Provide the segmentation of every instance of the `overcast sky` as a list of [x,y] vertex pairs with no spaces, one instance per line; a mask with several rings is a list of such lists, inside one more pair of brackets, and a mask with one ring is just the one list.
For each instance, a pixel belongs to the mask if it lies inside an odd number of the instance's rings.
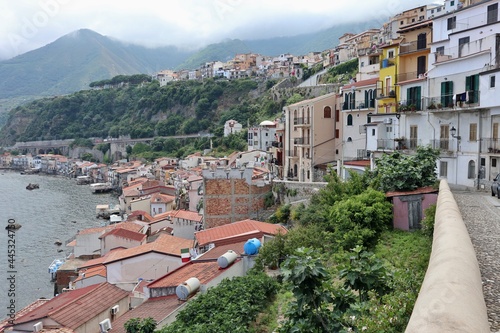
[[70,32],[84,28],[88,28],[106,36],[129,42],[150,46],[174,45],[194,48],[221,41],[226,38],[257,39],[295,35],[305,32],[313,32],[342,23],[355,22],[374,19],[383,20],[404,10],[424,4],[442,2],[425,0],[255,0],[132,0],[1,0],[0,5],[0,59],[6,59],[43,46]]

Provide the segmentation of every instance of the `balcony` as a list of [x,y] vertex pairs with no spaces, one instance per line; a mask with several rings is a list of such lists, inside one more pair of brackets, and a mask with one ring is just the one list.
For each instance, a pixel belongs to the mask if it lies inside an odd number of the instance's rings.
[[442,151],[450,151],[450,150],[452,146],[450,143],[451,140],[449,139],[437,139],[435,140],[430,140],[430,142],[432,146],[432,148],[441,150]]
[[271,147],[279,148],[283,148],[283,144],[282,142],[274,141],[272,142],[271,143]]
[[470,91],[462,93],[449,95],[443,95],[435,97],[426,97],[422,98],[423,105],[423,109],[439,111],[440,110],[465,110],[472,109],[480,107],[480,92],[476,90],[477,91]]
[[297,145],[309,145],[310,143],[310,138],[308,137],[301,137],[297,138],[294,138],[294,144]]
[[451,60],[455,59],[459,59],[465,57],[483,52],[490,52],[494,49],[496,44],[494,38],[496,36],[490,36],[463,44],[458,46],[445,49],[436,50],[433,54],[434,54],[434,60],[436,64],[442,63]]
[[298,118],[294,118],[294,125],[297,126],[310,126],[310,119],[302,117]]
[[377,88],[376,91],[376,99],[395,98],[396,98],[396,93],[395,86],[388,86],[384,88]]
[[420,40],[416,40],[408,43],[401,44],[400,47],[399,54],[402,55],[411,53],[419,51],[423,51],[428,50],[427,43],[428,42],[424,39]]
[[455,25],[452,29],[448,30],[448,33],[454,33],[468,29],[471,27],[475,27],[482,26],[487,24],[491,24],[497,22],[497,17],[488,17],[487,13],[482,13],[484,14],[481,14],[469,17],[459,20],[457,20]]
[[482,141],[481,148],[482,146],[481,153],[497,154],[500,154],[500,139],[496,138],[481,138]]
[[424,74],[417,74],[419,73],[415,71],[415,72],[402,73],[397,75],[397,82],[400,83],[406,81],[418,79],[425,79]]

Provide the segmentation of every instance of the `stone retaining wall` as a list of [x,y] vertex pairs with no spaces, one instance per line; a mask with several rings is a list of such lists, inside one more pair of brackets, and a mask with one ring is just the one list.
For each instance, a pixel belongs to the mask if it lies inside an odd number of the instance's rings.
[[429,265],[409,323],[405,332],[408,333],[419,332],[433,333],[454,332],[490,333],[486,307],[483,294],[481,276],[475,252],[460,212],[446,180],[441,180],[437,204],[436,217],[432,249]]

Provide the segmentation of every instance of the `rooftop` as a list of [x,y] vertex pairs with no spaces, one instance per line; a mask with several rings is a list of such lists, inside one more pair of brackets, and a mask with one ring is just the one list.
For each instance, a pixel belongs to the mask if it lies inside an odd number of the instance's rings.
[[223,272],[216,261],[200,262],[195,262],[191,261],[173,271],[172,271],[152,282],[147,286],[149,289],[158,288],[176,287],[192,277],[196,277],[200,282],[201,284],[205,284]]
[[283,234],[287,233],[287,229],[280,225],[263,222],[248,219],[245,220],[201,231],[195,232],[195,237],[198,242],[199,246],[203,246],[218,240],[230,238],[247,234],[262,233],[262,234],[275,235],[281,232]]

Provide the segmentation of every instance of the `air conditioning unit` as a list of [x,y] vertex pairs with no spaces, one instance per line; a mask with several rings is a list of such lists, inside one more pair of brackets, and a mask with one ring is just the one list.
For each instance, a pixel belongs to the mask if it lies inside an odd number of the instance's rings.
[[106,333],[110,330],[112,329],[111,322],[109,318],[106,319],[99,323],[100,328],[100,332],[102,333]]
[[385,124],[392,124],[392,118],[385,118],[383,122]]
[[116,315],[119,311],[119,305],[116,305],[111,308],[111,313],[112,315]]
[[43,323],[41,322],[39,322],[33,325],[33,332],[40,332],[43,328]]

